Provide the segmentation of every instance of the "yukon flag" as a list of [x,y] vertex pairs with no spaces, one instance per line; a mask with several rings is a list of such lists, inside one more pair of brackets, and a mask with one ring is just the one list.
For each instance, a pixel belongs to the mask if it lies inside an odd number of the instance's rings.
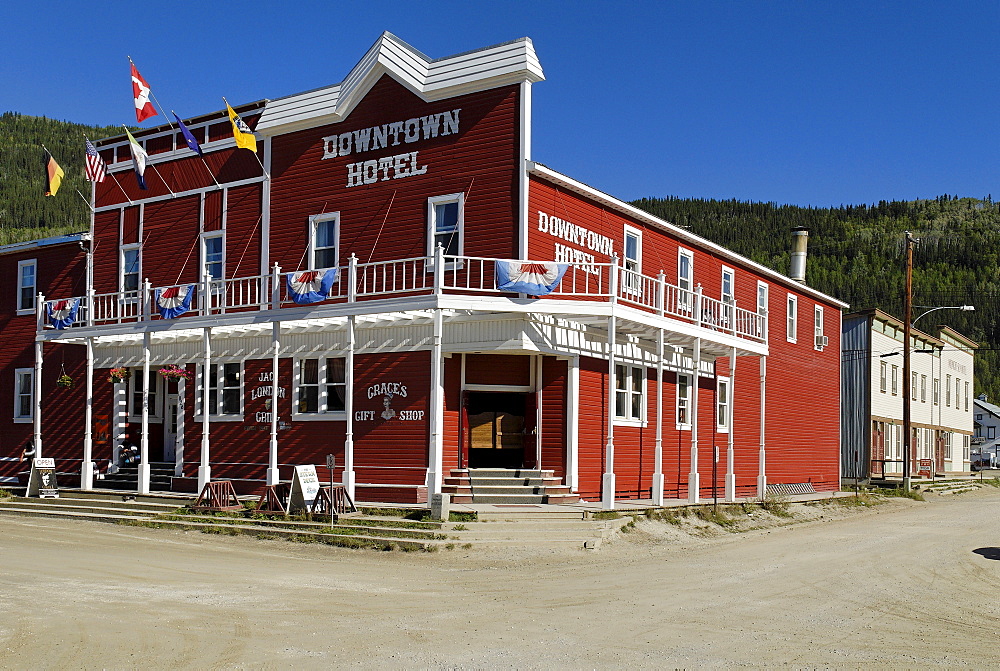
[[128,137],[133,158],[134,170],[139,188],[143,190],[147,190],[147,186],[144,177],[144,172],[147,164],[148,156],[145,151],[132,135],[126,126],[126,133]]
[[148,118],[158,115],[150,99],[151,91],[150,87],[138,71],[134,64],[130,59],[131,69],[131,75],[136,116],[137,122],[141,122]]
[[249,127],[236,113],[227,101],[226,104],[229,117],[232,124],[234,137],[237,146],[241,148],[248,149],[256,153],[257,149],[256,144],[256,139],[252,131]]
[[60,186],[65,173],[46,149],[47,162],[46,160],[46,173],[47,179],[45,196],[55,196]]

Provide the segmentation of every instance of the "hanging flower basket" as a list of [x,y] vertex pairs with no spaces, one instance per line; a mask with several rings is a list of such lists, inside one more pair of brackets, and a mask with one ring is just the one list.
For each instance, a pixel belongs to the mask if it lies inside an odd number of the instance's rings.
[[73,388],[75,383],[74,379],[70,375],[62,374],[58,379],[57,377],[56,386],[62,388],[69,389]]
[[161,368],[157,371],[159,375],[166,379],[170,379],[177,380],[181,379],[190,380],[192,376],[190,372],[183,368],[173,364],[171,364]]
[[108,383],[121,383],[127,380],[131,375],[130,369],[122,367],[123,368],[114,368],[109,371]]

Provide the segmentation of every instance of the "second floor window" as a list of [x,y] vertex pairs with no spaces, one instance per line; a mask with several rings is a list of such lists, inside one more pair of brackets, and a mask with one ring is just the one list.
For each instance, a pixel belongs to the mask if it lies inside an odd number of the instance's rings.
[[138,295],[140,280],[141,263],[140,246],[136,244],[134,245],[122,245],[120,255],[120,291],[127,297],[134,297]]
[[222,231],[209,234],[202,235],[202,244],[203,274],[207,274],[212,280],[219,280],[223,279],[223,258],[224,254],[223,237]]
[[333,268],[338,266],[338,243],[339,213],[330,213],[315,216],[311,218],[310,224],[309,269],[317,269]]
[[16,308],[18,312],[33,312],[35,304],[35,295],[37,291],[37,281],[36,274],[37,264],[33,259],[26,261],[22,261],[18,263],[18,283],[17,306]]
[[436,248],[440,245],[443,249],[445,255],[455,256],[463,254],[464,200],[464,193],[458,193],[428,198],[428,255],[433,256]]
[[787,297],[786,334],[787,342],[797,342],[797,296],[789,294]]
[[880,393],[887,393],[887,381],[888,363],[883,360],[880,364]]

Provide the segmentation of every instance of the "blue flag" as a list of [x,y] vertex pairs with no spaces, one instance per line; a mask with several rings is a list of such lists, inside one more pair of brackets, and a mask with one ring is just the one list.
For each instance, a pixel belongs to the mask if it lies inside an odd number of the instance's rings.
[[178,124],[187,146],[193,151],[197,153],[201,156],[203,155],[200,145],[196,139],[187,127],[175,112],[173,113]]

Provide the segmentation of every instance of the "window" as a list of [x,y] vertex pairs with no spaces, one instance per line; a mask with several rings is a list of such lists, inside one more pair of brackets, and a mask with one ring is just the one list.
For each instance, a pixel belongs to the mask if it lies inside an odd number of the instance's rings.
[[224,255],[223,234],[220,230],[219,232],[207,233],[202,235],[202,273],[209,276],[211,280],[221,280],[225,277],[223,271]]
[[827,341],[824,335],[824,308],[818,305],[814,307],[814,348],[818,351],[823,351]]
[[720,299],[724,305],[723,312],[723,325],[727,327],[732,326],[733,316],[733,306],[735,302],[734,287],[734,272],[731,268],[723,267],[721,273],[721,286]]
[[[209,365],[208,388],[209,395],[208,406],[209,416],[230,416],[237,417],[242,415],[242,367],[240,363],[221,363]],[[196,390],[196,415],[202,415],[204,372],[204,366],[199,364],[198,368]]]
[[729,431],[730,419],[730,382],[729,378],[719,378],[717,381],[716,409],[717,431],[725,433]]
[[464,244],[463,234],[464,224],[464,193],[458,193],[428,198],[428,256],[434,256],[436,247],[440,245],[443,249],[445,255],[455,256],[463,254]]
[[946,375],[945,392],[945,403],[946,407],[951,407],[951,375]]
[[757,314],[762,316],[767,314],[768,306],[768,284],[758,281],[757,288]]
[[[143,397],[142,370],[140,367],[129,379],[129,383],[131,387],[131,394],[130,417],[135,418],[141,418],[143,403],[142,404]],[[151,417],[159,417],[157,399],[158,385],[160,377],[152,368],[149,372],[148,389],[148,415]]]
[[902,453],[902,427],[897,425],[894,429],[895,435],[895,452],[897,459],[899,458]]
[[294,406],[296,414],[315,415],[345,411],[346,386],[345,367],[345,358],[320,358],[318,359],[301,359],[297,361],[295,386],[296,392]]
[[690,414],[691,380],[691,375],[687,374],[677,374],[677,381],[676,421],[679,429],[689,429],[691,426]]
[[136,298],[139,292],[141,265],[140,245],[135,244],[131,245],[122,245],[120,253],[120,274],[119,278],[120,290],[123,294],[125,298]]
[[787,298],[786,321],[786,337],[788,342],[797,342],[797,296],[788,294]]
[[956,376],[955,385],[955,404],[954,406],[956,410],[960,409],[961,404],[960,400],[961,396],[961,388],[960,381]]
[[680,290],[679,295],[679,311],[689,311],[693,309],[693,300],[691,294],[693,287],[693,252],[682,248],[678,252],[678,280],[677,284]]
[[917,373],[912,371],[911,376],[911,399],[916,402],[917,399]]
[[34,370],[30,368],[15,369],[14,410],[14,421],[17,423],[23,423],[32,421],[33,417],[34,403]]
[[948,460],[952,460],[952,440],[953,434],[950,432],[943,432],[944,444],[944,459]]
[[880,393],[886,393],[887,391],[888,363],[883,360],[880,364]]
[[898,395],[898,374],[899,370],[898,366],[892,364],[891,375],[891,395]]
[[940,381],[937,377],[933,381],[933,405],[939,405],[940,399]]
[[639,275],[641,272],[641,231],[627,226],[625,228],[624,255],[623,262],[624,268],[627,272],[624,275],[624,289],[632,293],[638,293],[641,289],[641,281]]
[[967,413],[969,410],[969,391],[970,385],[967,380],[964,384],[964,409]]
[[964,434],[963,439],[963,457],[964,461],[970,461],[971,440],[970,436]]
[[639,367],[617,365],[615,385],[616,390],[615,399],[615,414],[617,418],[627,420],[642,421],[643,417],[644,397],[644,369]]
[[987,439],[992,440],[996,438],[996,426],[988,426],[987,429]]
[[17,312],[20,314],[33,314],[35,310],[35,298],[37,291],[37,282],[36,273],[37,265],[35,260],[26,260],[18,262],[18,279]]
[[315,269],[335,268],[339,265],[338,251],[339,235],[339,213],[329,213],[310,217],[308,269]]
[[922,374],[921,373],[920,380],[920,400],[922,403],[926,403],[927,397],[927,376]]

